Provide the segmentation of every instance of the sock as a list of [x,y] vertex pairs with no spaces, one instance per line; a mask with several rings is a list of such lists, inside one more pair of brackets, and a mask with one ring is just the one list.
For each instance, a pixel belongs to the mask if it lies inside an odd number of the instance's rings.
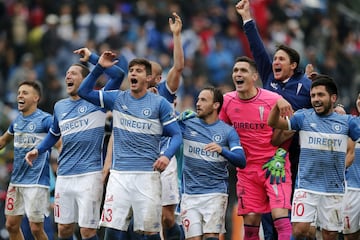
[[129,239],[128,236],[127,232],[111,228],[105,228],[105,231],[104,240],[125,240]]
[[94,237],[87,238],[83,238],[83,240],[99,240],[99,239],[97,235],[92,236]]
[[178,224],[176,223],[170,228],[165,230],[165,234],[164,238],[167,240],[176,240],[180,239],[180,228]]
[[259,228],[261,227],[257,226],[247,225],[244,224],[245,235],[244,236],[244,240],[257,240],[261,239],[259,237]]
[[62,238],[58,237],[58,240],[73,240],[73,236],[72,236],[68,238]]
[[274,220],[274,225],[278,233],[278,239],[290,239],[292,234],[292,227],[290,221],[291,220],[287,217],[283,217],[285,218],[279,218]]

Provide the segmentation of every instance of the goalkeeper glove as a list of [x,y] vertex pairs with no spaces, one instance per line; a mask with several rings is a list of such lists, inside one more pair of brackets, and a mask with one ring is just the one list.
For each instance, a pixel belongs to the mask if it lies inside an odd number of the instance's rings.
[[178,115],[178,120],[182,121],[196,117],[196,112],[192,111],[194,110],[186,109],[185,111],[181,112],[179,116]]
[[262,169],[267,169],[266,176],[267,179],[270,175],[270,184],[274,184],[275,179],[276,180],[276,184],[280,184],[280,178],[282,182],[285,182],[285,167],[284,169],[285,163],[285,157],[287,153],[283,148],[278,148],[276,151],[275,155],[266,163],[262,166]]

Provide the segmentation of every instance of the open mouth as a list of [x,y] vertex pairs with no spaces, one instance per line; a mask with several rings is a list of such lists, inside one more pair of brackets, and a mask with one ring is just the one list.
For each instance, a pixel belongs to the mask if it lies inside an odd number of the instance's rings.
[[75,84],[71,82],[67,83],[68,88],[69,87],[71,87]]
[[275,68],[274,70],[276,73],[281,72],[281,68]]
[[137,79],[131,79],[131,84],[135,84],[139,82],[138,81]]
[[237,80],[236,83],[237,84],[239,85],[244,83],[244,81],[242,80]]
[[317,102],[313,104],[313,107],[321,107],[323,105],[321,103]]

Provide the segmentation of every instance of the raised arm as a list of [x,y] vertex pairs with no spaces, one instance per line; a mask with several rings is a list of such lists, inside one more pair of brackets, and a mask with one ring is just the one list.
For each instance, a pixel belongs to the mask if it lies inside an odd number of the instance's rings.
[[[78,93],[80,97],[98,106],[104,107],[108,104],[109,105],[113,104],[111,99],[105,99],[105,93],[103,93],[101,98],[98,90],[94,90],[94,88],[96,81],[100,75],[104,72],[105,68],[111,67],[115,65],[117,62],[117,60],[114,61],[115,54],[110,51],[105,51],[101,56],[99,59],[98,63],[95,67],[82,82],[78,90]],[[120,71],[121,71],[119,67],[114,66]]]
[[252,18],[250,10],[250,5],[249,0],[242,0],[237,3],[235,7],[238,14],[242,17],[244,24],[244,30],[248,40],[250,47],[251,52],[256,63],[258,71],[264,86],[265,86],[269,76],[272,72],[272,60],[269,55],[264,45],[256,26],[255,22]]
[[175,13],[173,13],[174,20],[171,18],[169,18],[169,23],[170,29],[173,34],[173,44],[174,42],[173,51],[173,65],[171,69],[170,69],[166,78],[167,84],[170,89],[172,92],[176,92],[179,86],[180,82],[181,74],[183,70],[184,66],[184,54],[182,46],[181,36],[182,24],[181,18]]
[[[125,70],[123,70],[127,67],[127,63],[125,59],[120,57],[119,60],[115,63],[119,63],[120,60],[122,64],[117,64],[121,66],[119,71],[119,67],[113,66],[104,69],[104,73],[110,77],[109,81],[107,83],[104,88],[106,90],[115,90],[119,89],[122,82],[125,76]],[[93,53],[87,48],[82,48],[75,50],[74,53],[80,55],[80,60],[84,62],[89,62],[95,65],[97,64],[99,60],[99,56],[94,53]]]

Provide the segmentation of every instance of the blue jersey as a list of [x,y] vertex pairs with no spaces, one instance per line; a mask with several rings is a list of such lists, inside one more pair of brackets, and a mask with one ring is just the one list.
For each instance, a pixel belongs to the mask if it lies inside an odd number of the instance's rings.
[[[168,88],[166,82],[166,80],[163,81],[156,85],[156,87],[158,91],[158,94],[166,99],[169,103],[173,104],[175,99],[175,93],[172,93]],[[161,152],[164,152],[167,148],[169,144],[170,140],[170,138],[162,136],[160,146]]]
[[356,143],[355,148],[355,158],[352,164],[348,169],[348,171],[346,175],[347,185],[348,188],[353,189],[360,190],[360,143]]
[[298,110],[290,120],[291,129],[299,131],[300,141],[300,155],[297,179],[296,180],[296,189],[304,189],[325,194],[343,194],[345,191],[345,157],[347,149],[347,141],[350,136],[355,142],[360,136],[359,119],[348,115],[341,115],[334,113],[327,116],[320,116],[312,109]]
[[114,136],[113,155],[113,169],[121,171],[153,171],[152,164],[156,161],[160,154],[160,140],[163,133],[163,127],[172,123],[176,123],[174,116],[173,109],[166,99],[158,95],[149,92],[139,99],[132,97],[130,91],[119,91],[103,92],[103,100],[104,104],[113,110],[113,132]]
[[168,87],[167,88],[166,80],[162,81],[156,86],[156,87],[158,91],[158,94],[166,99],[169,103],[173,104],[175,99],[176,95],[173,91],[172,93]]
[[264,88],[277,93],[284,97],[292,106],[295,111],[299,109],[307,108],[311,108],[310,94],[311,82],[304,74],[300,72],[296,72],[288,81],[284,82],[279,81],[274,78],[272,67],[272,62],[269,55],[266,50],[257,30],[253,19],[244,25],[244,29],[250,44],[250,48],[255,61],[257,65],[258,71]]
[[198,118],[193,118],[179,123],[183,134],[183,174],[182,189],[185,194],[191,194],[228,193],[228,171],[227,167],[228,163],[227,159],[218,153],[204,150],[205,145],[214,142],[225,148],[232,150],[237,148],[241,149],[240,141],[239,137],[234,128],[221,121],[220,120],[212,124],[207,124],[202,120]]
[[52,123],[52,116],[49,114],[38,109],[35,112],[28,116],[24,116],[21,114],[12,122],[8,130],[8,133],[14,136],[14,158],[13,169],[10,182],[15,185],[39,185],[49,187],[50,183],[49,172],[49,163],[50,151],[47,151],[39,155],[35,160],[31,168],[24,159],[27,152],[31,150],[44,139]]
[[55,104],[54,111],[54,122],[52,127],[50,130],[53,135],[62,137],[62,149],[59,156],[58,163],[58,176],[64,176],[84,174],[94,172],[101,171],[103,165],[102,160],[102,149],[105,131],[105,110],[82,99],[74,100],[68,98],[59,101]]
[[84,80],[81,84],[78,92],[81,97],[92,103],[107,109],[113,111],[113,133],[114,137],[113,146],[113,169],[123,171],[153,171],[153,164],[158,158],[160,154],[160,139],[162,135],[172,137],[168,148],[163,154],[170,159],[179,147],[182,141],[181,132],[175,118],[173,109],[169,102],[164,98],[158,95],[148,92],[143,96],[139,98],[134,98],[131,94],[131,90],[123,91],[118,90],[110,91],[98,91],[93,89],[97,78],[103,73],[104,69],[97,64],[90,74]]

